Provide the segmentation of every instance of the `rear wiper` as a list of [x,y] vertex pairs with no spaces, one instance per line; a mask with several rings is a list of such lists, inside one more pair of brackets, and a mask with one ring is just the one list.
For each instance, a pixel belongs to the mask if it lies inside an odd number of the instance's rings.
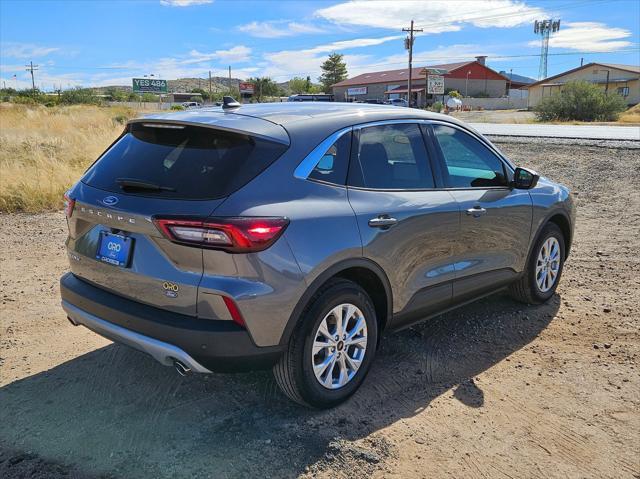
[[149,182],[132,178],[117,178],[116,181],[122,189],[133,189],[153,191],[175,191],[175,188],[166,186],[164,186]]

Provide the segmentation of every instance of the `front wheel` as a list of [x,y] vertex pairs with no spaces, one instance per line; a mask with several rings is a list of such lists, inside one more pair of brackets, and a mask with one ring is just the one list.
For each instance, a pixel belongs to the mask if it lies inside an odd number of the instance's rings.
[[538,304],[546,301],[553,296],[558,285],[562,273],[565,257],[565,243],[563,233],[555,223],[548,223],[542,231],[534,247],[525,270],[521,278],[510,287],[510,293],[515,299],[528,304]]
[[376,352],[378,328],[374,307],[368,295],[359,285],[347,280],[339,279],[330,281],[316,293],[300,318],[300,323],[291,338],[286,352],[274,368],[274,375],[279,386],[288,397],[303,405],[320,408],[332,407],[344,401],[356,391],[366,376]]

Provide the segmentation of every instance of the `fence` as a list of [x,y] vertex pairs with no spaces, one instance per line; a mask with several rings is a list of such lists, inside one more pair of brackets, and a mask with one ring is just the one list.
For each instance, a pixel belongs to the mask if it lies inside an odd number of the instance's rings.
[[528,98],[510,98],[506,97],[504,98],[462,98],[462,104],[465,109],[470,108],[474,110],[482,109],[487,110],[523,109],[528,107]]

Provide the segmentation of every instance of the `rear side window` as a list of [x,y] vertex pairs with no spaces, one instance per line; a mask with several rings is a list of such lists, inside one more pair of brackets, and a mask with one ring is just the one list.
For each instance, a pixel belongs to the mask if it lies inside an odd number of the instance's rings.
[[503,186],[508,184],[502,161],[483,144],[468,134],[450,126],[434,125],[433,130],[438,141],[446,167],[448,179],[447,186],[457,188]]
[[91,186],[109,191],[179,199],[211,199],[225,197],[243,186],[276,160],[287,149],[285,145],[241,134],[194,126],[162,127],[134,123],[129,126],[127,131],[87,172],[81,181]]
[[392,124],[380,126],[368,127],[360,129],[358,148],[349,173],[349,185],[377,189],[425,189],[434,188],[434,182],[429,160],[420,128],[417,124]]
[[351,145],[351,133],[349,132],[341,136],[324,154],[309,176],[308,178],[331,183],[338,185],[344,185],[346,181]]

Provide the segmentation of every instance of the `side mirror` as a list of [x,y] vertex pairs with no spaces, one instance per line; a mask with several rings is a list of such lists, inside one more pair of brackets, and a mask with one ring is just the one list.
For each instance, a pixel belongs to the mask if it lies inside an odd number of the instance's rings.
[[540,176],[535,171],[520,167],[516,167],[511,185],[515,189],[530,189],[536,186]]

